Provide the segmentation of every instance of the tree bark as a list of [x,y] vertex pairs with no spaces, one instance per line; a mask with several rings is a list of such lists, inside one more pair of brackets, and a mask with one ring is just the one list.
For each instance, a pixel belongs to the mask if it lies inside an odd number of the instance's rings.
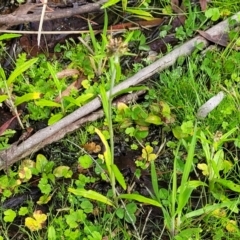
[[[28,22],[36,22],[40,21],[41,16],[41,12],[38,8],[36,4],[33,4],[27,3],[21,6],[14,12],[10,14],[2,15],[0,15],[0,29],[6,29],[12,26],[22,24]],[[101,5],[108,1],[106,0],[99,0],[101,1],[80,6],[76,8],[72,8],[56,9],[52,12],[46,12],[44,18],[44,20],[50,20],[62,18],[69,17],[76,15],[87,13],[90,13],[98,11],[102,11],[101,9]],[[32,12],[31,14],[28,12]]]

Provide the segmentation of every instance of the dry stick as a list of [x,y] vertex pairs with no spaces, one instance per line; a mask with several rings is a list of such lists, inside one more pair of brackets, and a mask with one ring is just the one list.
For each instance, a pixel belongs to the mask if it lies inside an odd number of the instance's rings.
[[[80,128],[80,126],[87,122],[92,122],[104,116],[104,114],[103,110],[99,110],[99,111],[94,112],[89,115],[71,123],[59,131],[50,136],[50,137],[46,138],[41,142],[33,149],[32,148],[28,149],[24,152],[24,156],[28,156],[42,148],[47,145],[57,141],[61,139],[67,134],[72,132]],[[113,105],[115,105],[119,102],[129,103],[131,102],[135,102],[138,98],[138,96],[143,94],[147,91],[142,90],[134,93],[125,95],[120,97],[115,100],[114,99]],[[5,162],[5,167],[4,165],[5,170],[9,165],[19,160],[17,160],[11,163],[8,161]],[[0,169],[2,169],[1,166],[2,161],[4,163],[3,158],[2,160],[0,155]],[[14,149],[14,146],[10,147]],[[21,157],[19,157],[20,161]]]
[[[61,120],[55,124],[39,131],[18,146],[13,146],[8,149],[1,152],[0,155],[0,169],[5,168],[7,160],[7,165],[10,165],[23,158],[29,155],[30,151],[33,152],[39,149],[39,145],[47,139],[51,139],[52,136],[65,128],[69,125],[77,121],[83,117],[95,111],[101,107],[101,101],[97,96],[96,98],[82,107],[81,107]],[[141,70],[136,74],[113,88],[112,94],[115,94],[122,90],[129,88],[130,86],[134,86],[140,83],[150,77],[154,74],[167,68],[175,63],[178,57],[186,55],[190,55],[194,50],[196,45],[201,43],[205,48],[209,45],[208,41],[203,38],[199,36],[187,42],[178,48],[177,48],[168,54],[147,67]],[[225,33],[228,28],[228,20],[226,20],[213,27],[206,32],[211,35],[220,35]],[[238,16],[234,15],[232,18],[238,21],[239,24]]]
[[[58,9],[53,12],[46,12],[44,17],[44,21],[49,20],[57,19],[67,17],[71,17],[75,15],[87,13],[93,13],[91,12],[101,11],[101,5],[108,1],[106,0],[101,0],[95,3],[92,3],[80,6],[77,8],[72,8]],[[0,15],[0,28],[5,29],[15,25],[17,25],[28,22],[36,22],[40,21],[41,15],[41,13],[36,13],[34,11],[34,4],[31,5],[32,9],[31,11],[35,13],[32,14],[25,14],[19,13],[16,11],[10,14],[2,15]],[[28,7],[26,3],[26,7]]]
[[48,0],[42,0],[43,5],[42,10],[41,16],[40,19],[38,32],[37,41],[38,47],[40,46],[41,34],[43,24],[44,20],[44,16],[46,11],[47,5]]

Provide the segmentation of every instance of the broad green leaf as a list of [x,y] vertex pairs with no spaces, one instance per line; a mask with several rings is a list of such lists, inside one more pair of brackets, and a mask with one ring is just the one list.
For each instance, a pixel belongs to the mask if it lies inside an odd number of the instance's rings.
[[228,201],[230,202],[226,202],[218,204],[209,205],[191,212],[188,213],[183,217],[187,218],[191,218],[196,217],[201,215],[210,213],[218,209],[225,208],[226,208],[226,207],[230,209],[238,205],[238,201]]
[[37,62],[38,58],[34,58],[30,60],[17,67],[10,75],[7,81],[7,84],[9,88],[12,83],[13,83],[15,79],[25,71],[30,68],[33,64]]
[[184,169],[183,176],[182,174],[181,186],[184,186],[188,181],[189,176],[193,162],[193,160],[195,152],[195,147],[197,139],[196,138],[197,129],[197,125],[196,123],[194,130],[194,132],[191,143],[188,150],[188,153]]
[[69,108],[75,105],[76,106],[80,106],[76,100],[76,99],[70,96],[64,96],[63,99],[71,103],[67,108]]
[[155,162],[153,161],[151,161],[151,180],[155,196],[159,199],[157,200],[160,201],[159,194],[158,195],[159,191],[158,178],[155,166]]
[[87,101],[93,97],[95,95],[92,93],[86,93],[84,94],[83,94],[76,99],[76,102],[78,103],[78,107],[79,106]]
[[172,132],[173,132],[174,137],[180,140],[181,139],[185,138],[189,135],[185,133],[184,134],[180,126],[175,126],[177,127],[173,128]]
[[87,94],[82,94],[82,95],[75,99],[74,98],[69,96],[63,97],[63,99],[68,101],[72,104],[70,104],[65,108],[67,109],[71,108],[73,106],[79,106],[79,107],[84,103],[90,99],[95,95],[91,93],[85,93]]
[[188,181],[191,170],[193,164],[193,160],[195,151],[195,147],[197,139],[196,138],[197,128],[197,124],[195,124],[193,137],[192,138],[191,143],[188,150],[188,154],[184,168],[184,169],[179,190],[178,204],[177,213],[179,213],[182,211],[186,204],[188,200],[193,189],[195,189],[198,184],[201,185],[206,184],[199,181]]
[[10,39],[22,36],[21,34],[9,33],[5,34],[2,34],[0,37],[0,41],[8,39]]
[[83,197],[98,201],[109,205],[112,206],[114,206],[114,203],[109,199],[103,195],[94,191],[90,190],[81,189],[77,189],[69,188],[68,191],[78,196],[83,196]]
[[102,102],[103,108],[107,121],[109,121],[109,113],[110,115],[109,110],[109,100],[108,100],[106,91],[103,85],[100,85],[100,94]]
[[48,125],[51,125],[57,122],[61,119],[62,119],[64,115],[62,113],[58,113],[53,115],[49,118],[48,123]]
[[233,182],[234,181],[223,179],[214,179],[214,182],[216,182],[229,189],[235,192],[240,192],[240,185]]
[[205,135],[203,131],[201,131],[200,136],[201,144],[205,154],[206,159],[208,164],[210,164],[211,155],[210,151],[210,147],[209,147],[211,143],[209,142],[211,141],[207,140]]
[[0,103],[6,100],[8,97],[7,95],[0,95]]
[[65,178],[70,178],[72,175],[72,170],[71,172],[70,167],[66,166],[60,166],[56,168],[55,168],[53,172],[54,176],[58,178],[64,177]]
[[98,51],[100,47],[99,43],[96,38],[95,33],[93,30],[91,22],[88,20],[88,24],[90,36],[92,43],[95,54],[97,55],[99,51]]
[[56,240],[57,239],[56,234],[55,228],[53,226],[49,226],[48,229],[48,235],[47,239],[50,240]]
[[126,11],[128,2],[127,0],[122,0],[122,8],[125,12]]
[[41,196],[37,202],[38,206],[39,205],[47,204],[52,198],[52,195],[45,195]]
[[153,18],[151,14],[148,12],[140,9],[132,8],[127,8],[126,11],[137,15],[140,16],[150,17]]
[[190,197],[193,190],[200,186],[207,186],[207,184],[203,182],[199,181],[190,181],[187,183],[184,184],[186,185],[181,185],[179,188],[180,193],[178,199],[178,207],[176,212],[179,213],[181,212],[186,205],[189,200]]
[[6,76],[4,71],[2,67],[0,67],[0,74],[1,78],[5,81],[6,80]]
[[102,5],[101,9],[102,7],[102,9],[107,8],[111,6],[116,4],[117,3],[121,1],[122,0],[110,0],[108,1]]
[[126,185],[124,177],[120,171],[119,171],[118,167],[114,164],[112,166],[113,174],[114,174],[116,179],[120,185],[121,185],[124,190],[126,190]]
[[125,210],[122,208],[118,208],[116,211],[116,216],[117,214],[118,218],[123,219],[125,214]]
[[60,107],[61,109],[61,104],[57,103],[56,102],[44,99],[40,99],[39,101],[36,101],[36,105],[42,107],[46,107],[44,106],[49,107]]
[[161,125],[162,123],[161,118],[159,116],[155,115],[149,115],[145,120],[145,122],[157,125]]
[[47,165],[48,161],[44,155],[40,154],[38,154],[36,160],[36,168],[39,173],[43,172],[46,165]]
[[124,199],[134,200],[145,204],[148,204],[159,207],[163,207],[162,206],[160,203],[160,202],[157,201],[150,198],[148,198],[138,194],[121,194],[120,193],[119,198]]
[[41,93],[37,92],[33,92],[35,93],[28,93],[20,97],[16,97],[15,102],[14,101],[15,106],[17,106],[22,103],[25,102],[31,101],[32,100],[39,99],[41,95]]
[[93,162],[92,158],[88,155],[86,154],[84,155],[79,157],[78,160],[79,163],[82,168],[87,169],[91,167]]

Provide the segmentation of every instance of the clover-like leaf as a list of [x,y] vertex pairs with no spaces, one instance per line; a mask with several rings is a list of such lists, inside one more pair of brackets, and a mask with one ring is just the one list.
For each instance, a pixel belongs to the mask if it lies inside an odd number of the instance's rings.
[[202,174],[205,176],[208,176],[209,174],[209,172],[207,164],[203,163],[199,163],[198,165],[197,163],[197,168],[201,170],[202,170]]
[[47,219],[47,215],[42,213],[40,210],[33,212],[33,218],[31,217],[27,217],[25,220],[25,226],[29,228],[30,231],[37,231],[42,229]]
[[9,223],[13,222],[16,217],[16,212],[11,209],[7,209],[9,210],[4,211],[4,219],[3,217],[4,221],[5,222],[11,222]]

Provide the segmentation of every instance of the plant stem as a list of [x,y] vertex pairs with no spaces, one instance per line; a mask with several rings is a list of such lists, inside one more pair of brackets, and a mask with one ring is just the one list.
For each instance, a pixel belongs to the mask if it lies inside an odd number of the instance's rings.
[[[110,143],[112,166],[114,163],[114,136],[112,120],[112,89],[113,89],[116,78],[116,69],[115,64],[118,64],[119,62],[118,56],[114,56],[111,60],[110,58],[111,69],[111,73],[112,73],[110,85],[109,97],[108,102],[109,100],[108,109],[109,115],[108,120],[110,139]],[[115,184],[116,184],[115,180],[115,176],[113,170],[112,173],[110,177],[111,181],[112,188],[113,194],[114,199],[116,200],[116,193]]]
[[15,106],[13,101],[12,100],[12,95],[9,90],[9,88],[6,81],[4,81],[6,90],[7,92],[9,102],[12,114],[13,112],[17,118],[18,121],[21,128],[24,129],[24,127],[19,116],[17,109]]

